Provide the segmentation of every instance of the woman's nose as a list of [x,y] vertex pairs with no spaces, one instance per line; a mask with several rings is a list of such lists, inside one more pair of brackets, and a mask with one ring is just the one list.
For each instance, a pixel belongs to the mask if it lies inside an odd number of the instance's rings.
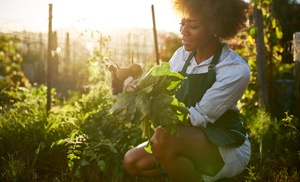
[[187,35],[188,31],[186,25],[182,25],[180,28],[180,33],[183,35]]

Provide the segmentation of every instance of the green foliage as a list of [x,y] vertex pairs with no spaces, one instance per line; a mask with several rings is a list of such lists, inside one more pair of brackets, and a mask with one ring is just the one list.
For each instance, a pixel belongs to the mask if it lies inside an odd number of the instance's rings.
[[281,41],[283,43],[284,43],[293,39],[293,35],[294,33],[299,31],[300,29],[300,23],[299,25],[300,20],[300,16],[299,12],[300,2],[299,0],[273,0],[273,7],[275,14],[275,16],[279,21],[282,28],[283,33],[283,37]]
[[247,172],[248,170],[248,174],[249,175],[245,176],[245,182],[249,182],[258,181],[260,180],[260,175],[255,171],[255,167],[253,166],[248,166],[250,167],[246,167]]
[[[118,110],[115,105],[116,99],[110,96],[108,65],[104,57],[103,50],[94,50],[94,55],[88,62],[88,68],[90,72],[90,81],[85,88],[84,92],[69,92],[71,97],[63,102],[56,99],[56,90],[51,90],[52,108],[47,116],[46,111],[46,87],[29,86],[22,82],[8,82],[9,79],[0,80],[0,98],[1,102],[0,113],[0,181],[129,181],[170,181],[166,178],[148,178],[144,177],[134,178],[124,172],[122,163],[125,152],[145,140],[141,138],[143,129],[151,133],[154,127],[165,123],[167,128],[170,123],[174,126],[182,121],[187,109],[173,97],[174,91],[182,80],[176,75],[170,75],[165,66],[162,70],[156,68],[139,83],[140,89],[138,93],[125,93],[118,96],[122,101],[118,107],[127,108],[121,111],[118,120],[111,113],[111,108]],[[251,70],[251,78],[249,87],[240,103],[242,113],[245,120],[245,125],[249,132],[252,148],[252,155],[249,166],[240,177],[244,181],[299,181],[300,158],[299,153],[300,144],[299,139],[299,120],[286,112],[286,118],[279,120],[272,118],[268,112],[257,109],[257,93],[255,59],[255,39],[256,30],[252,28],[249,35],[245,32],[240,34],[240,38],[233,46],[249,63]],[[1,77],[13,72],[8,72],[3,75],[5,71],[18,70],[22,59],[16,45],[18,40],[13,38],[1,37],[0,63]],[[281,47],[274,44],[267,49],[277,52],[272,54],[274,58],[276,76],[291,69],[291,67],[283,66],[277,62],[281,58],[277,53],[281,51]],[[280,30],[276,21],[270,18],[265,25],[273,27],[274,32],[266,35],[269,43],[281,37]],[[141,119],[152,114],[152,119],[143,123],[144,129],[140,128]],[[162,111],[169,114],[162,115],[154,114]],[[105,42],[109,39],[101,39]],[[23,83],[27,87],[21,87]],[[171,133],[174,128],[170,127]]]
[[[7,181],[14,180],[18,175],[18,181],[30,181],[34,179],[37,180],[37,173],[44,170],[47,171],[47,165],[43,163],[44,157],[52,153],[54,151],[49,150],[53,141],[66,136],[67,130],[54,130],[51,127],[53,121],[48,120],[45,107],[46,105],[46,88],[42,86],[38,88],[31,87],[15,89],[7,92],[8,95],[14,96],[15,102],[8,107],[3,106],[0,112],[0,155],[2,158],[0,161],[0,166],[2,166],[1,174],[2,178],[0,180]],[[54,158],[47,161],[53,165]],[[57,172],[58,168],[56,169],[51,168],[53,172]],[[54,97],[54,89],[51,96]],[[11,178],[13,174],[17,176]],[[24,169],[20,167],[24,165]],[[56,154],[60,155],[61,153]]]
[[75,181],[84,179],[90,181],[123,181],[124,176],[122,164],[123,156],[128,149],[142,142],[140,138],[141,133],[136,125],[129,125],[115,119],[109,114],[109,110],[112,106],[112,101],[110,97],[110,83],[109,74],[107,69],[108,65],[105,59],[101,56],[100,52],[95,51],[95,56],[88,61],[88,65],[90,73],[90,83],[86,89],[86,94],[81,94],[75,93],[63,105],[54,107],[51,111],[49,117],[54,120],[61,120],[50,127],[54,129],[69,128],[68,132],[68,136],[54,142],[52,146],[54,148],[59,146],[63,146],[67,148],[67,164],[73,180]]
[[[109,91],[102,81],[99,84],[91,87],[89,92],[87,94],[83,94],[77,101],[68,105],[68,108],[72,108],[68,112],[68,118],[73,118],[74,129],[70,132],[69,136],[56,142],[53,146],[64,145],[68,147],[68,166],[73,175],[74,179],[88,179],[93,180],[98,179],[101,181],[105,180],[110,181],[122,181],[123,175],[122,161],[124,153],[131,147],[137,145],[141,140],[139,139],[140,133],[135,125],[126,125],[126,124],[116,120],[111,116],[109,114],[109,109],[112,105],[112,100],[110,102]],[[57,111],[54,115],[58,115]]]
[[298,149],[300,148],[299,140],[300,138],[300,133],[298,129],[299,125],[299,121],[291,115],[286,114],[286,117],[281,120],[273,119],[271,118],[269,113],[263,110],[259,110],[255,116],[248,118],[245,122],[247,127],[249,131],[252,148],[252,157],[250,163],[251,168],[248,168],[248,174],[244,177],[249,181],[294,181],[295,178],[297,182],[300,178],[298,169],[300,161]]
[[236,52],[247,62],[249,66],[251,71],[250,80],[248,87],[240,101],[239,100],[238,105],[242,114],[245,118],[251,117],[256,114],[256,113],[258,109],[257,78],[256,60],[255,41],[255,35],[257,31],[258,30],[254,27],[249,27],[249,29],[248,30],[244,32],[240,32],[235,39],[228,41],[229,46]]
[[20,87],[29,86],[29,83],[24,74],[21,70],[21,64],[23,60],[22,56],[20,55],[20,51],[18,47],[19,38],[14,36],[6,35],[2,35],[1,33],[0,38],[0,104],[2,105],[6,105],[10,103],[12,99],[11,97],[7,95],[5,91],[11,89]]
[[115,103],[109,111],[119,120],[140,125],[143,132],[143,137],[150,139],[153,133],[154,128],[160,126],[162,127],[172,134],[176,133],[177,125],[183,122],[189,112],[185,106],[175,98],[175,92],[184,78],[181,74],[170,71],[169,64],[167,63],[163,63],[159,66],[155,67],[143,78],[138,82],[138,86],[136,90],[129,92],[125,92],[117,95]]
[[270,128],[269,128],[272,123],[271,124],[271,119],[269,114],[264,110],[258,110],[258,112],[253,117],[249,119],[247,125],[249,127],[251,134],[252,139],[259,144],[259,150],[260,158],[262,158],[262,151],[264,136],[265,138],[266,134]]
[[[46,94],[46,90],[43,88],[39,89],[33,88],[21,88],[14,91],[7,91],[7,95],[13,95],[19,102],[14,103],[12,107],[0,109],[1,114],[0,119],[1,120],[0,125],[1,128],[0,133],[0,148],[6,148],[5,154],[1,152],[1,156],[5,156],[9,153],[19,152],[25,149],[24,148],[28,149],[28,146],[32,147],[29,151],[34,151],[38,146],[45,138],[43,131],[46,129],[47,122],[45,108],[45,98],[43,94]],[[18,143],[18,145],[14,144]]]
[[8,159],[3,158],[4,162],[1,170],[2,172],[3,179],[7,180],[5,181],[10,181],[15,182],[22,181],[23,177],[22,176],[25,170],[25,163],[20,159],[15,159],[13,155],[9,155]]
[[[263,1],[251,0],[251,6],[262,10],[263,16],[265,50],[266,50],[267,77],[268,91],[269,101],[270,107],[266,110],[271,113],[271,117],[276,117],[283,116],[285,113],[275,113],[275,111],[280,110],[276,104],[276,100],[279,99],[275,97],[275,84],[273,84],[275,79],[294,79],[292,75],[293,67],[295,65],[288,64],[284,64],[282,61],[283,45],[281,45],[282,35],[282,29],[281,25],[275,16],[277,12],[274,11],[274,0],[267,0]],[[257,29],[254,25],[253,14],[250,14],[250,22],[247,32],[243,32],[237,37],[239,46],[232,47],[248,62],[251,71],[250,82],[247,90],[239,102],[239,106],[241,107],[241,111],[245,118],[251,117],[255,115],[259,109],[258,100],[258,90],[259,90],[257,82],[257,70],[256,57],[257,55],[255,43],[256,44]]]
[[284,167],[283,169],[278,172],[273,172],[272,176],[274,176],[274,182],[295,182],[300,180],[300,175],[298,170],[297,169],[293,169],[290,171],[286,168]]
[[5,80],[1,80],[1,87],[0,88],[3,88],[3,86],[8,85],[16,87],[17,86],[25,86],[23,85],[27,83],[27,81],[20,69],[21,63],[23,60],[20,54],[19,53],[18,47],[17,45],[19,41],[18,37],[7,35],[0,35],[0,74],[1,76],[5,76],[6,78]]

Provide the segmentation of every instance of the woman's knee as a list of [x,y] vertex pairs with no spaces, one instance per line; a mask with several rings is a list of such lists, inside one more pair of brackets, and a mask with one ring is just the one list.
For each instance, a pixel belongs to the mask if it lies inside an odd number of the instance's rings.
[[124,156],[123,163],[124,168],[128,173],[132,175],[137,176],[145,174],[145,170],[146,171],[155,167],[156,161],[152,154],[147,153],[144,148],[146,143],[145,143],[135,148],[130,150],[126,152]]
[[138,175],[137,164],[137,159],[135,155],[133,150],[130,150],[126,152],[124,156],[123,162],[123,166],[126,172],[127,172],[132,175]]

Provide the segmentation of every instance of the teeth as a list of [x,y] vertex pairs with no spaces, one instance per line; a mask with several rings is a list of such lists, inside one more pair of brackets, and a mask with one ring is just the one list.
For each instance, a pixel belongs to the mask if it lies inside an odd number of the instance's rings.
[[182,40],[182,44],[188,44],[189,42],[185,40]]

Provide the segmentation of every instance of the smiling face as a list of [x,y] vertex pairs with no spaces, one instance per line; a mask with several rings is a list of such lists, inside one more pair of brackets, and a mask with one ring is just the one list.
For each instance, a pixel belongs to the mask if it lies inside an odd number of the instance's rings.
[[201,18],[198,14],[194,13],[190,13],[189,15],[183,18],[182,18],[181,22],[180,31],[182,35],[182,43],[185,49],[185,50],[190,51],[198,49],[203,49],[216,40],[214,36],[209,30],[206,23]]

